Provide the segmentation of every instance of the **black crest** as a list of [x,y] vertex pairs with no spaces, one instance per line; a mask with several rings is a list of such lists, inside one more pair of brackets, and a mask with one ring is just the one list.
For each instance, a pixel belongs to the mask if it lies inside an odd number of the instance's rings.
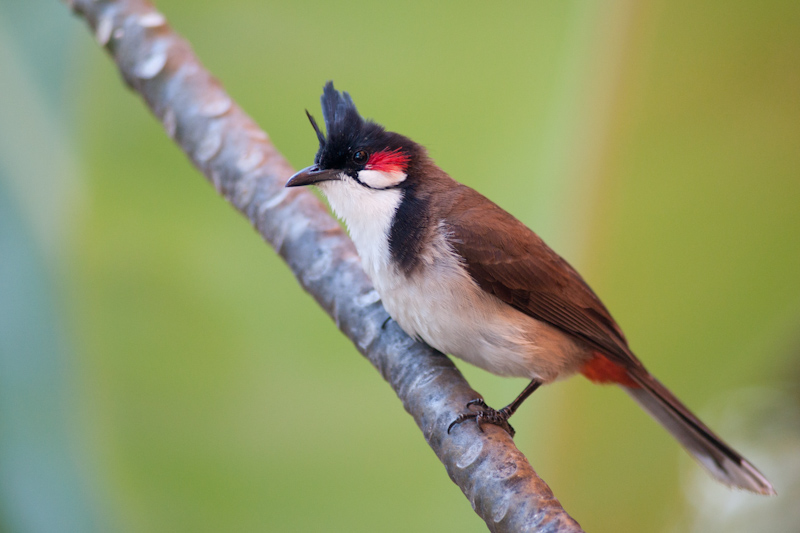
[[329,141],[333,142],[356,137],[361,131],[365,124],[365,120],[360,115],[349,93],[345,92],[341,93],[334,88],[333,82],[329,81],[325,86],[321,98],[321,105],[326,128],[328,133]]
[[374,135],[366,135],[373,138],[375,133],[383,132],[383,128],[376,124],[364,120],[360,115],[350,95],[346,92],[341,93],[334,88],[333,82],[329,81],[325,86],[321,99],[321,105],[327,134],[327,138],[321,131],[312,115],[305,111],[317,135],[319,142],[319,148],[314,161],[323,168],[345,168],[348,164],[349,156],[356,146],[361,146],[366,141],[365,132],[372,130]]
[[351,159],[352,154],[358,150],[365,150],[369,153],[382,150],[400,148],[411,150],[412,142],[403,136],[386,131],[381,125],[364,119],[359,113],[350,95],[346,92],[339,92],[334,87],[333,82],[329,81],[324,87],[321,102],[327,137],[321,131],[314,118],[306,112],[319,141],[319,148],[314,162],[323,168],[336,168],[355,173],[359,169],[359,165],[354,165]]

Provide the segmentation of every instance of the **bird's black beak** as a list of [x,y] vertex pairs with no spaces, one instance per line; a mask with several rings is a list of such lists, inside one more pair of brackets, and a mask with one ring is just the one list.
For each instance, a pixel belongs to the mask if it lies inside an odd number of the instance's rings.
[[320,169],[318,165],[312,165],[297,172],[289,179],[285,185],[287,187],[305,186],[315,184],[323,181],[340,180],[340,171],[332,169]]

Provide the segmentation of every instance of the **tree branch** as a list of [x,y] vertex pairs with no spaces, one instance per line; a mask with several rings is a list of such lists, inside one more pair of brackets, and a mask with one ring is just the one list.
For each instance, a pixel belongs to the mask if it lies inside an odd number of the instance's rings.
[[178,143],[194,164],[229,202],[247,217],[268,243],[283,257],[301,284],[390,384],[451,476],[492,531],[582,532],[581,528],[565,511],[504,430],[492,426],[480,433],[474,425],[464,424],[450,435],[445,432],[450,422],[463,410],[466,402],[478,396],[449,359],[424,344],[412,340],[393,322],[382,329],[387,314],[360,265],[353,245],[314,194],[282,186],[292,173],[290,165],[268,140],[267,135],[231,100],[219,83],[201,65],[187,42],[170,29],[164,17],[146,0],[66,0],[69,5],[90,24],[98,43],[110,52],[127,84],[142,96],[170,137]]

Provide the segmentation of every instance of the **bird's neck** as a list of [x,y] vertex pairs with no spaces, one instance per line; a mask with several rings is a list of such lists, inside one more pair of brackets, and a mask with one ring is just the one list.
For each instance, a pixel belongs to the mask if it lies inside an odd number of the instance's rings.
[[376,276],[390,267],[392,261],[389,243],[392,225],[395,214],[403,199],[402,192],[398,189],[375,191],[348,179],[321,183],[320,188],[325,195],[334,213],[343,220],[356,247],[365,270],[371,279],[375,280]]

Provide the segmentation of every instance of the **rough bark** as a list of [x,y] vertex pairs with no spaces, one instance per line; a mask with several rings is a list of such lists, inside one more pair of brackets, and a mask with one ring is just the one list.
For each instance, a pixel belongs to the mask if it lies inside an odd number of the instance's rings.
[[388,381],[422,431],[424,437],[444,465],[451,479],[459,486],[491,531],[580,532],[580,526],[565,512],[545,482],[539,478],[506,431],[490,426],[482,433],[472,424],[464,424],[448,436],[446,427],[463,410],[466,402],[478,396],[447,357],[408,337],[393,321],[383,328],[387,314],[362,269],[352,243],[320,201],[309,191],[283,188],[293,169],[269,141],[267,135],[234,103],[217,81],[202,67],[187,42],[178,36],[149,2],[142,0],[97,1],[74,0],[65,2],[89,23],[97,42],[111,54],[128,86],[140,94],[166,131],[221,194],[253,224],[267,242],[283,257],[305,290],[310,293],[360,351]]

